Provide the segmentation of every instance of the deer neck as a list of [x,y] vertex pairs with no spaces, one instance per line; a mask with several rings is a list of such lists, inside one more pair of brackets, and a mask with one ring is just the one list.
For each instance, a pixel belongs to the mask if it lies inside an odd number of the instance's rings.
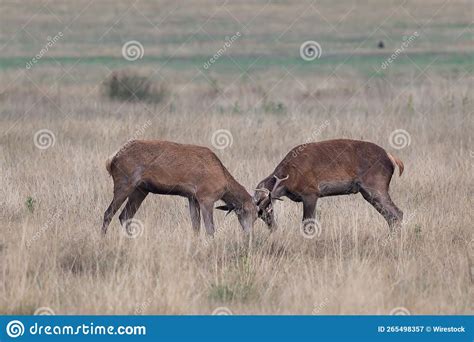
[[236,181],[232,179],[233,180],[229,180],[227,188],[225,193],[222,198],[225,203],[232,206],[236,208],[242,208],[245,203],[252,200],[250,195],[243,186]]

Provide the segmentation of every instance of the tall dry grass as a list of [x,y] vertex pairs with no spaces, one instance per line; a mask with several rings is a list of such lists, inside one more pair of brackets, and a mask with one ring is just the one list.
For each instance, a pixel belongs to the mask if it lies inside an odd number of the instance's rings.
[[[56,70],[38,67],[29,77],[35,81],[35,87],[25,78],[2,94],[0,130],[1,219],[0,248],[0,314],[31,314],[39,307],[48,307],[58,314],[209,314],[217,307],[225,306],[237,314],[386,314],[396,307],[404,307],[414,314],[473,314],[474,280],[469,267],[469,248],[474,249],[472,225],[473,188],[472,93],[470,77],[448,77],[434,73],[419,77],[365,79],[357,76],[325,78],[315,75],[298,78],[273,72],[258,78],[258,83],[216,77],[222,87],[219,91],[197,82],[188,84],[177,75],[169,101],[157,104],[113,102],[100,96],[100,91],[85,83],[52,85],[47,81]],[[186,199],[149,195],[135,217],[144,224],[144,233],[135,239],[126,237],[115,216],[106,238],[99,235],[102,216],[112,197],[112,181],[105,169],[105,159],[132,137],[170,140],[212,147],[211,136],[219,128],[232,132],[233,144],[222,150],[214,150],[238,181],[250,191],[264,177],[269,174],[291,147],[307,141],[345,137],[373,141],[404,160],[406,170],[402,177],[394,176],[391,186],[392,199],[405,213],[406,222],[400,234],[391,235],[382,217],[358,195],[321,199],[317,210],[322,229],[321,237],[306,240],[300,233],[301,206],[287,200],[276,207],[280,230],[270,235],[261,221],[255,225],[253,244],[247,249],[236,216],[214,213],[218,229],[214,241],[192,237]],[[396,151],[389,143],[389,135],[396,129],[404,129],[410,134],[411,144]],[[42,128],[54,133],[55,145],[43,150],[34,145],[34,136]],[[9,74],[3,80],[5,84],[17,75]]]

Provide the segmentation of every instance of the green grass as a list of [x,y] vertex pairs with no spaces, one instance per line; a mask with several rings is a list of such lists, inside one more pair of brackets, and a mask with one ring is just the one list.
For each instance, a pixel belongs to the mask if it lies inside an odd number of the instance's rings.
[[[356,71],[366,75],[384,74],[388,72],[418,71],[426,68],[451,71],[473,72],[474,52],[450,52],[435,54],[429,52],[413,53],[406,55],[400,55],[385,71],[381,69],[381,64],[393,53],[387,49],[384,53],[351,56],[347,54],[324,55],[319,59],[309,62],[302,60],[299,55],[291,56],[250,56],[246,55],[236,56],[222,56],[209,68],[209,72],[214,72],[234,74],[239,74],[243,71],[249,72],[264,71],[271,69],[279,69],[284,72],[285,68],[294,72],[315,72],[330,73],[336,70]],[[142,66],[154,68],[162,68],[173,70],[193,70],[197,68],[206,73],[203,64],[208,60],[209,56],[178,57],[164,56],[146,56],[141,60],[133,62],[127,61],[120,57],[104,56],[72,57],[65,56],[61,57],[43,57],[32,69],[42,66],[55,66],[59,64],[63,66],[73,65],[77,66],[102,65],[111,69]],[[30,61],[30,57],[2,57],[0,61],[0,70],[25,68],[26,63]]]

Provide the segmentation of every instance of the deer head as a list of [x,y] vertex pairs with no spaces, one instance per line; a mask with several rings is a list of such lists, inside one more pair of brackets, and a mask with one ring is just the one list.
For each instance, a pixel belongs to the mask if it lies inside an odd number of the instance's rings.
[[253,199],[258,209],[258,217],[264,221],[267,225],[270,230],[276,229],[276,223],[274,218],[273,203],[276,200],[281,200],[280,195],[281,188],[280,184],[289,178],[289,175],[283,178],[279,178],[275,175],[272,176],[259,183],[255,191]]
[[216,207],[216,209],[221,210],[227,211],[226,216],[230,214],[231,212],[235,212],[238,218],[239,222],[243,229],[245,233],[249,233],[252,229],[254,223],[257,218],[257,211],[258,209],[254,201],[250,200],[249,201],[245,201],[237,206],[231,204],[227,204]]

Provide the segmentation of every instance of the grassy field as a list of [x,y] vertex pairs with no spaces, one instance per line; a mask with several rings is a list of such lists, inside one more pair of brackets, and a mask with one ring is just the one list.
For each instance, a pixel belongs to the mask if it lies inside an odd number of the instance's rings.
[[[0,234],[0,314],[31,314],[43,306],[58,314],[209,314],[222,306],[234,314],[470,314],[474,314],[474,288],[473,175],[474,157],[472,4],[468,1],[388,1],[346,2],[320,1],[314,3],[195,1],[182,6],[173,1],[48,1],[2,2],[0,4],[0,211],[2,226]],[[302,143],[343,137],[373,141],[403,160],[406,169],[402,177],[392,177],[391,198],[406,213],[402,231],[391,235],[382,217],[358,195],[320,199],[317,210],[322,235],[309,240],[300,233],[301,206],[287,199],[276,207],[279,230],[271,235],[260,220],[255,226],[252,247],[247,248],[236,216],[215,212],[217,231],[214,240],[193,237],[185,198],[149,195],[135,217],[145,228],[137,238],[129,238],[115,217],[105,238],[99,234],[104,212],[112,198],[112,181],[105,168],[105,159],[132,138],[169,140],[211,147],[235,178],[251,192],[259,181],[268,175],[291,148]],[[166,90],[166,97],[154,102],[113,100],[107,97],[105,82],[114,71],[146,76]],[[300,45],[310,39],[320,43],[323,55],[311,62],[300,58]],[[143,45],[143,57],[133,62],[124,59],[121,47],[133,39]],[[203,65],[238,31],[242,34],[208,69]],[[230,132],[228,146],[218,149],[212,135],[222,129]],[[416,31],[419,35],[385,67],[381,67]],[[60,31],[62,36],[34,63],[27,66]],[[392,137],[402,129],[402,142]]]

